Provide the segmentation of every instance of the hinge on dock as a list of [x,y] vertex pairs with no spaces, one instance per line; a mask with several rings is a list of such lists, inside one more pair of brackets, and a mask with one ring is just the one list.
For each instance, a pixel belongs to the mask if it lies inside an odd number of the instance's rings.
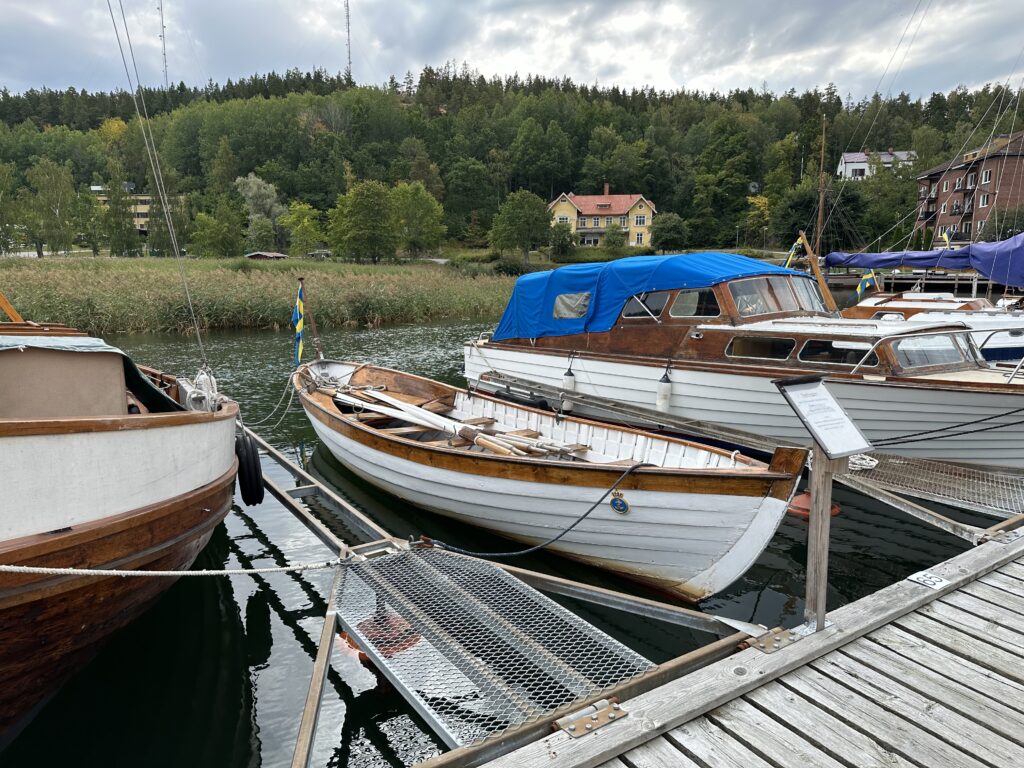
[[578,711],[565,716],[554,722],[555,731],[559,729],[565,732],[572,738],[579,738],[623,717],[628,714],[615,699],[611,698],[601,700]]
[[773,653],[800,640],[802,635],[794,631],[775,628],[757,637],[752,638],[746,642],[749,647],[754,648],[768,654]]

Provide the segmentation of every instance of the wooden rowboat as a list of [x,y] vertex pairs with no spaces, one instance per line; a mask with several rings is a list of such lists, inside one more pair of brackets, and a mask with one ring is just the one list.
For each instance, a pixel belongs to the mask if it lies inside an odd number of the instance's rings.
[[576,521],[635,463],[651,464],[631,472],[606,501],[550,547],[552,551],[641,580],[695,602],[730,585],[752,565],[775,533],[794,492],[806,458],[805,450],[778,449],[769,466],[740,454],[687,441],[577,418],[557,418],[553,414],[389,369],[367,365],[322,360],[300,366],[292,380],[318,437],[340,462],[368,482],[425,509],[532,544],[548,541]]
[[[151,370],[147,376],[118,350],[66,326],[0,322],[0,478],[0,564],[103,569],[187,570],[231,507],[237,464],[235,453],[236,403],[220,398],[205,400],[209,408],[190,410],[174,399],[186,395],[185,383]],[[105,639],[135,618],[175,581],[172,577],[126,578],[112,576],[48,575],[0,572],[0,747],[9,742],[55,689],[93,656]],[[204,402],[204,392],[189,398],[194,406]]]

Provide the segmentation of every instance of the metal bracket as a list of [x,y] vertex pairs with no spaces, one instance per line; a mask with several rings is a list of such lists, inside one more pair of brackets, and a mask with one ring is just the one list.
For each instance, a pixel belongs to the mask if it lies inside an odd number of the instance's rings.
[[756,649],[766,654],[771,654],[800,640],[802,635],[792,630],[784,630],[780,628],[776,628],[764,634],[753,638],[747,642],[748,646]]
[[614,698],[603,699],[574,713],[565,716],[554,722],[554,730],[562,730],[572,738],[579,738],[623,717],[628,714]]

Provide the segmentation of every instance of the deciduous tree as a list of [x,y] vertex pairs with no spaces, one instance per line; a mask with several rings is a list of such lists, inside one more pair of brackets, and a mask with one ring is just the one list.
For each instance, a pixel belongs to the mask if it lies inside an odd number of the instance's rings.
[[444,211],[440,203],[418,182],[400,183],[392,191],[401,248],[415,256],[438,249],[443,239],[446,230],[443,220]]
[[531,192],[520,190],[508,196],[495,215],[488,239],[492,246],[500,250],[517,249],[522,252],[526,262],[530,249],[549,240],[551,215],[544,200]]
[[287,212],[281,215],[278,221],[289,233],[289,255],[296,257],[305,256],[318,248],[323,241],[324,237],[319,218],[319,213],[311,205],[293,200]]
[[336,206],[329,212],[328,241],[334,255],[358,261],[367,260],[374,263],[394,258],[399,242],[396,212],[390,189],[378,181],[361,181],[353,184],[346,194],[339,196]]
[[660,214],[653,219],[651,226],[651,243],[654,248],[663,252],[668,251],[680,251],[688,246],[689,240],[689,232],[685,221],[677,214],[669,212]]

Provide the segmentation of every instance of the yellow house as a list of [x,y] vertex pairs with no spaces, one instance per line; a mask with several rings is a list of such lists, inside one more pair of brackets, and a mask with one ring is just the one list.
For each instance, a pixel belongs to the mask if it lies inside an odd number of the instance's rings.
[[[148,233],[150,212],[152,200],[150,194],[139,194],[129,193],[128,197],[134,225],[139,232],[143,234]],[[105,188],[101,186],[95,185],[90,188],[92,193],[96,195],[98,201],[105,207],[109,201]]]
[[625,234],[625,244],[632,246],[649,246],[651,241],[651,226],[656,210],[655,204],[638,194],[609,194],[609,184],[604,184],[604,195],[576,195],[572,193],[562,193],[547,206],[552,215],[552,225],[559,223],[568,223],[579,238],[580,246],[602,246],[606,229],[616,223]]

